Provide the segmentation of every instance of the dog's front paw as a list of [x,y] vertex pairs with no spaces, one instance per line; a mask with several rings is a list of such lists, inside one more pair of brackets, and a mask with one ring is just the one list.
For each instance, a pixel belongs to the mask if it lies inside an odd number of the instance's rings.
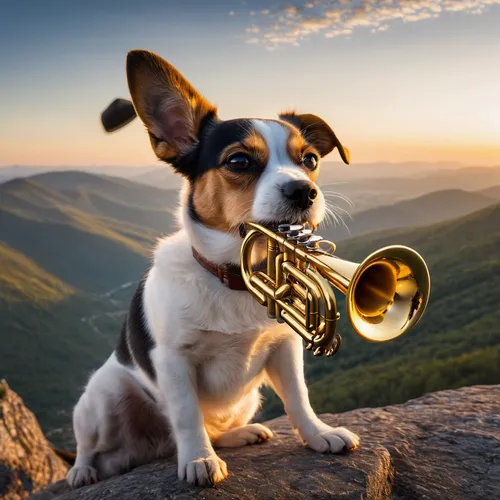
[[333,453],[339,453],[343,451],[353,451],[359,444],[359,437],[347,429],[342,427],[333,428],[321,422],[314,428],[305,433],[301,433],[301,437],[305,443],[314,450],[318,452],[324,453],[328,452]]
[[66,479],[70,487],[74,488],[78,488],[84,486],[93,484],[98,482],[97,472],[94,467],[88,466],[73,466],[67,473]]
[[189,461],[179,461],[178,470],[178,475],[180,479],[199,486],[212,486],[226,478],[228,474],[226,463],[215,454],[205,457],[201,457],[197,459]]
[[222,434],[215,443],[215,447],[237,447],[265,442],[273,437],[273,432],[263,425],[258,423],[250,424],[234,429]]

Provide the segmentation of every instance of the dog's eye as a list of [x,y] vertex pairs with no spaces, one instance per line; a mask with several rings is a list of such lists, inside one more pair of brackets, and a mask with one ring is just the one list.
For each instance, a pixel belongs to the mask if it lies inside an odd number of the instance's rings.
[[309,170],[313,170],[317,167],[318,161],[318,157],[313,153],[308,153],[302,157],[302,165]]
[[231,169],[238,170],[245,170],[250,166],[251,162],[248,156],[242,153],[238,153],[231,156],[227,159],[226,163]]

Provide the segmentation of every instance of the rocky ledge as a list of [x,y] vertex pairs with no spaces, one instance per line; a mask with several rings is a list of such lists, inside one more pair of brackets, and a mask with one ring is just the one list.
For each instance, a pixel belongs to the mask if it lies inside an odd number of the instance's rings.
[[0,498],[4,500],[15,500],[27,498],[30,492],[36,491],[64,478],[67,470],[67,464],[56,455],[45,438],[33,413],[27,409],[22,400],[14,391],[10,390],[5,381],[0,381]]
[[437,392],[403,404],[381,408],[357,410],[337,415],[325,414],[321,419],[333,426],[346,426],[361,435],[361,446],[356,452],[342,455],[321,455],[301,446],[284,416],[267,423],[276,434],[275,438],[265,444],[230,450],[220,450],[219,454],[228,463],[230,477],[213,489],[196,488],[177,481],[175,461],[159,462],[138,468],[123,476],[70,492],[64,482],[59,482],[31,498],[38,500],[61,500],[142,499],[276,499],[396,499],[483,500],[500,498],[500,386],[477,386],[458,390]]

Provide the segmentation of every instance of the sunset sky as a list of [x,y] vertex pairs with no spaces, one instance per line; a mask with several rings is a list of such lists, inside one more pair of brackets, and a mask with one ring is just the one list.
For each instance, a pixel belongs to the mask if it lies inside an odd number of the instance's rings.
[[500,0],[316,0],[297,2],[185,0],[181,1],[129,0],[2,0],[0,26],[0,165],[152,165],[157,164],[142,126],[137,120],[122,131],[106,136],[99,123],[99,114],[114,97],[128,97],[124,61],[128,50],[142,48],[156,52],[176,66],[219,110],[222,118],[249,117],[273,118],[285,108],[318,114],[328,122],[351,150],[353,163],[381,161],[456,161],[473,165],[500,165]]

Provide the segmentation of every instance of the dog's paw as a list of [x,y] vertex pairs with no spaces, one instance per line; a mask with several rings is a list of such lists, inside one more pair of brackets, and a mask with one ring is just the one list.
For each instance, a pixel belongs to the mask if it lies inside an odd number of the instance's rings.
[[224,433],[219,437],[215,443],[215,447],[239,447],[254,444],[265,442],[273,437],[272,431],[263,425],[256,423],[237,428]]
[[67,474],[66,479],[70,487],[74,488],[78,488],[84,486],[90,485],[98,482],[98,478],[96,469],[90,466],[74,466],[69,470]]
[[226,463],[215,454],[208,457],[204,457],[186,462],[179,462],[178,471],[179,480],[180,479],[199,486],[213,486],[227,477],[228,473]]
[[323,453],[340,453],[344,451],[354,451],[358,446],[360,440],[358,436],[347,429],[342,427],[333,428],[323,423],[313,431],[301,436],[303,440],[309,447],[318,452]]

